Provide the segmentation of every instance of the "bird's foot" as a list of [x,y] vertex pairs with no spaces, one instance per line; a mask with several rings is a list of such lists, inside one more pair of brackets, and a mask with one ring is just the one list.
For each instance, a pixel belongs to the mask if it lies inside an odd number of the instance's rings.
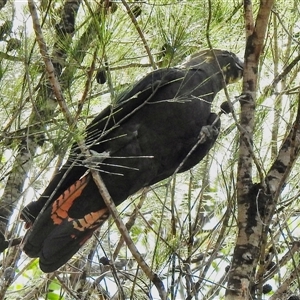
[[199,135],[200,143],[201,144],[205,143],[207,140],[212,139],[217,136],[219,132],[217,128],[215,126],[211,125],[207,125],[202,127]]

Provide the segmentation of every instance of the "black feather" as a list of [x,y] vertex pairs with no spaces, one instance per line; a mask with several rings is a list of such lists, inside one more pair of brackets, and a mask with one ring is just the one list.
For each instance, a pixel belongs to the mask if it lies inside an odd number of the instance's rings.
[[[114,202],[118,205],[142,188],[156,183],[170,176],[176,172],[182,172],[191,168],[203,159],[213,145],[218,135],[221,122],[211,110],[211,103],[216,95],[225,85],[241,79],[243,64],[232,52],[217,50],[204,50],[179,67],[156,70],[149,74],[120,96],[115,106],[109,106],[100,113],[86,129],[86,143],[91,151],[100,155],[95,160],[98,164],[94,167],[101,172],[101,176]],[[23,249],[31,257],[40,257],[40,264],[43,271],[52,272],[68,261],[72,256],[92,234],[92,232],[102,224],[108,216],[108,210],[95,184],[88,174],[81,178],[88,170],[85,159],[80,153],[77,144],[74,144],[67,162],[54,177],[39,199],[25,207],[22,213],[22,218],[34,224],[23,241]],[[214,125],[213,135],[199,144],[200,133],[206,125]],[[84,228],[80,229],[77,222],[84,222]],[[35,220],[47,202],[44,212]],[[77,187],[80,192],[72,193]],[[88,218],[92,214],[94,218]]]

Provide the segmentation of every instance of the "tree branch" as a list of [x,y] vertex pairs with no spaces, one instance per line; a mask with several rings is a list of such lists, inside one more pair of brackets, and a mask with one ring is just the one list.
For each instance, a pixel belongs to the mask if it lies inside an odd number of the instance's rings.
[[253,185],[252,176],[253,159],[251,153],[253,153],[253,140],[255,109],[259,59],[262,51],[270,14],[274,0],[261,0],[255,24],[254,25],[253,16],[252,4],[250,0],[244,0],[244,9],[246,40],[245,58],[244,62],[243,93],[244,97],[241,97],[240,104],[241,104],[240,123],[242,129],[240,132],[240,141],[237,178],[238,225],[238,235],[232,261],[231,271],[229,272],[228,283],[228,289],[226,292],[226,299],[237,300],[248,299],[253,291],[254,282],[253,271],[257,265],[260,253],[260,247],[263,230],[264,206],[268,200],[266,192],[261,184]]
[[[157,289],[162,300],[168,299],[163,283],[147,264],[135,246],[124,224],[121,219],[113,201],[98,172],[94,170],[90,170],[90,171],[102,197],[110,212],[120,232],[132,254],[141,268],[149,279],[153,282]],[[33,19],[33,25],[40,50],[48,75],[50,83],[59,105],[66,119],[70,129],[75,129],[76,124],[66,104],[61,91],[60,85],[54,72],[54,68],[50,58],[47,52],[47,48],[44,40],[39,21],[36,8],[33,0],[28,0],[29,9]],[[78,144],[82,152],[87,157],[91,156],[83,141],[79,141]]]

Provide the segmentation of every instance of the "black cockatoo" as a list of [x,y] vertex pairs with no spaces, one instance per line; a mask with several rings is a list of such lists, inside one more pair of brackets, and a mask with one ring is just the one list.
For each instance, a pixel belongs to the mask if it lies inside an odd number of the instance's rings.
[[[193,55],[189,60],[178,67],[155,70],[136,83],[131,89],[120,96],[116,105],[110,105],[99,114],[86,129],[85,143],[98,163],[97,168],[114,202],[118,205],[142,188],[152,185],[170,176],[176,172],[182,172],[191,168],[204,158],[216,140],[220,127],[220,122],[216,114],[211,112],[211,104],[216,94],[228,84],[235,82],[242,77],[243,64],[234,53],[221,50],[206,50]],[[86,160],[74,143],[67,161],[51,181],[39,199],[27,205],[21,213],[21,218],[26,222],[28,230],[23,242],[23,250],[29,257],[38,257],[41,270],[45,272],[52,272],[67,262],[91,236],[95,229],[99,228],[109,216],[109,212],[89,172]],[[213,127],[212,135],[199,144],[199,137],[204,128]]]

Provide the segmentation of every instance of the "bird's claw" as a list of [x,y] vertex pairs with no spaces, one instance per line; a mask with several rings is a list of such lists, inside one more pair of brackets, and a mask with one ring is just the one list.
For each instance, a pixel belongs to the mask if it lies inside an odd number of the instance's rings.
[[205,143],[208,139],[212,139],[213,137],[217,136],[219,132],[218,131],[215,127],[216,126],[208,125],[207,125],[202,127],[199,136],[200,140],[200,144],[201,144]]

